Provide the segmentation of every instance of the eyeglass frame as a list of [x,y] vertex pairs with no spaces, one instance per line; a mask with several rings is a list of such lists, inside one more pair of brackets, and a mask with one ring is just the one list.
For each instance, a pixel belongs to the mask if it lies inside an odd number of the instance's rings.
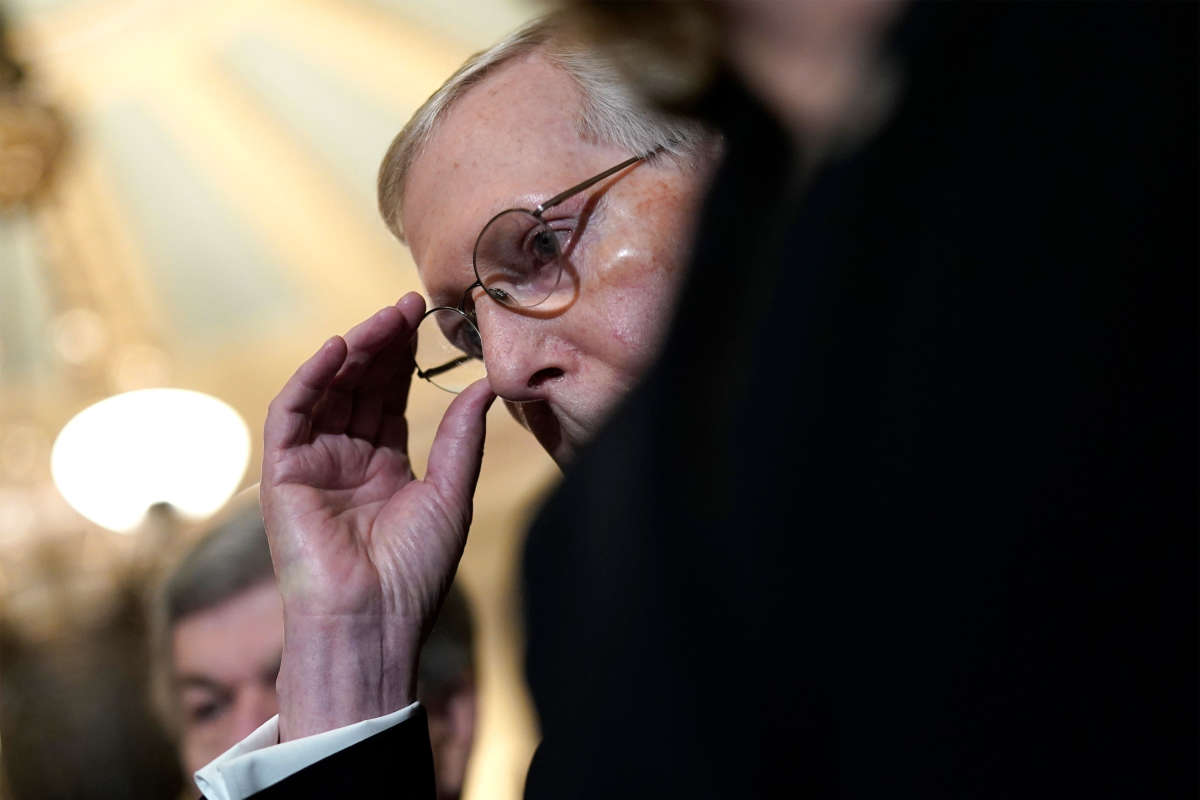
[[[506,303],[494,293],[501,290],[490,289],[482,283],[475,258],[482,237],[492,223],[501,216],[516,211],[527,213],[544,224],[542,216],[545,212],[605,179],[650,157],[663,148],[657,147],[649,152],[629,158],[547,199],[532,209],[509,208],[496,213],[481,229],[472,251],[472,266],[477,279],[466,288],[457,307],[437,306],[427,310],[414,330],[418,330],[425,319],[440,311],[452,311],[462,316],[482,345],[482,336],[478,330],[476,313],[465,308],[468,299],[475,288],[480,288],[494,301],[504,308],[512,311],[514,307]],[[424,370],[414,363],[416,376],[445,391],[450,391],[433,382],[433,378],[478,357],[470,354],[464,354],[443,364]]]

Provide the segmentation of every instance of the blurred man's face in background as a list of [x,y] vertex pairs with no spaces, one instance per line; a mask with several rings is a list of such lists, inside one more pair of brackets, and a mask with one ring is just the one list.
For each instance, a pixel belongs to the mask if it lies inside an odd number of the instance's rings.
[[275,684],[283,645],[282,604],[274,580],[265,581],[218,604],[183,617],[172,630],[171,687],[179,722],[181,762],[189,775],[244,738],[278,712]]
[[[170,684],[174,718],[178,720],[180,760],[188,776],[230,748],[278,713],[276,687],[283,642],[283,607],[273,577],[230,597],[219,604],[182,617],[171,632]],[[439,691],[427,696],[423,685],[417,689],[427,709],[440,798],[458,798],[463,783],[475,732],[476,694],[471,671],[442,671],[430,677],[438,679]],[[436,627],[429,637],[440,644],[447,639],[457,642],[462,638]]]
[[[543,219],[563,237],[566,267],[578,281],[578,294],[566,308],[547,314],[505,308],[476,289],[473,297],[490,384],[516,417],[561,465],[590,437],[652,359],[673,309],[677,285],[688,256],[693,212],[701,196],[706,173],[681,169],[668,159],[639,163],[548,210]],[[585,141],[577,131],[582,110],[579,90],[568,75],[535,54],[506,63],[453,105],[409,171],[401,214],[411,250],[434,305],[456,306],[475,277],[471,253],[481,229],[496,213],[509,208],[532,208],[556,194],[636,154],[614,146]]]

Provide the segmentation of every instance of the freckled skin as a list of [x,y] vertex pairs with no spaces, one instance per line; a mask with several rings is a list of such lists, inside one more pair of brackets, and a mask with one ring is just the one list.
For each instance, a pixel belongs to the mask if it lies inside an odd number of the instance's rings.
[[[588,190],[578,200],[548,211],[545,219],[573,228],[569,264],[579,278],[576,301],[552,316],[525,314],[501,307],[476,291],[475,301],[490,383],[516,417],[561,465],[599,427],[608,411],[632,385],[655,352],[673,308],[692,233],[690,223],[708,176],[707,164],[696,170],[683,170],[667,158],[639,164]],[[459,100],[446,116],[409,172],[401,215],[414,258],[434,304],[454,305],[474,278],[471,263],[472,248],[483,225],[498,211],[512,207],[532,208],[545,199],[633,155],[617,147],[584,140],[576,130],[581,100],[572,79],[535,54],[507,64]]]

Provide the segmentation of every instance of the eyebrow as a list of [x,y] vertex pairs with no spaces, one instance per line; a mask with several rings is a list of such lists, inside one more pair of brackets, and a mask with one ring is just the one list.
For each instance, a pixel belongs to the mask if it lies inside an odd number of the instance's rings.
[[[227,684],[200,673],[183,673],[175,676],[173,682],[176,687],[181,689],[190,688],[195,688],[218,692],[227,692],[231,690]],[[260,677],[277,676],[281,665],[282,651],[278,651],[271,659],[266,660],[256,669],[256,674]]]
[[649,154],[630,157],[624,161],[569,188],[538,204],[533,211],[534,215],[540,216],[545,211],[561,203],[567,199],[589,188],[599,182],[647,158]]
[[216,692],[226,692],[230,689],[225,684],[203,675],[190,673],[177,676],[174,681],[175,686],[180,689],[195,688]]

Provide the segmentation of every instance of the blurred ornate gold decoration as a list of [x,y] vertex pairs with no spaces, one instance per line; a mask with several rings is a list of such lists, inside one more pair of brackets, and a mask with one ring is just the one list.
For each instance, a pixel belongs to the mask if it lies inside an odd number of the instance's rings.
[[65,140],[65,127],[57,111],[21,89],[17,83],[0,84],[0,209],[28,201],[45,187]]
[[65,140],[65,127],[57,110],[37,98],[24,84],[25,73],[8,49],[4,21],[0,16],[0,209],[27,201],[46,185],[57,157],[61,151]]

